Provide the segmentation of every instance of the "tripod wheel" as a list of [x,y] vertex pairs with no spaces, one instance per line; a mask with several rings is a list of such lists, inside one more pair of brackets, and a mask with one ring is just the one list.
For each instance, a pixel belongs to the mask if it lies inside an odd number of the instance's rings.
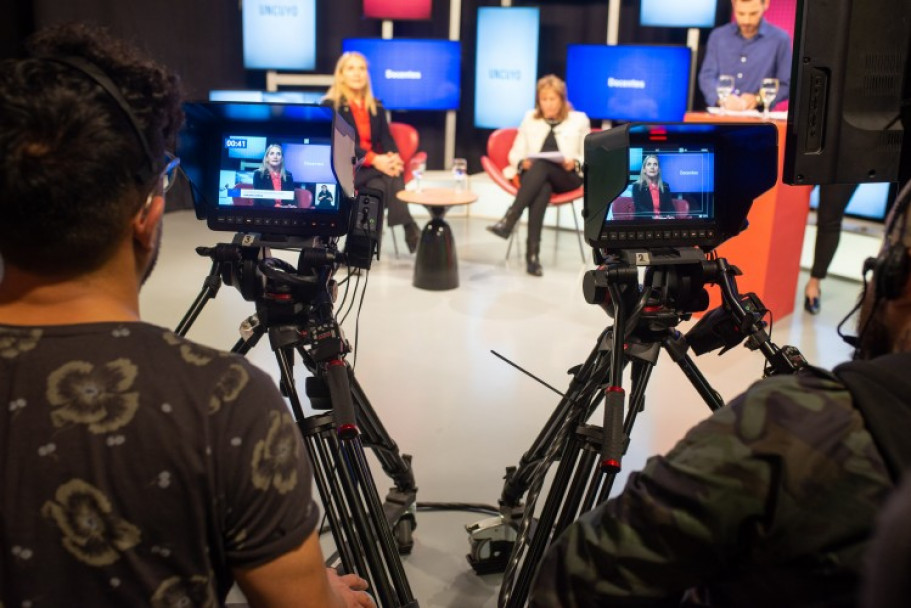
[[412,515],[406,514],[399,519],[395,524],[393,528],[393,533],[399,553],[403,555],[407,555],[411,553],[414,544],[413,537],[413,531],[416,526],[416,521]]

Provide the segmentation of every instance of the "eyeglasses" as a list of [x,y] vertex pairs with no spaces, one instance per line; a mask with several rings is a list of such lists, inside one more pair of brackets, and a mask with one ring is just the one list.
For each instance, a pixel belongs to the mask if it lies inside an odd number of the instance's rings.
[[168,162],[160,174],[162,185],[162,193],[166,192],[172,188],[177,178],[178,169],[180,165],[180,158],[168,152],[165,152],[165,157]]

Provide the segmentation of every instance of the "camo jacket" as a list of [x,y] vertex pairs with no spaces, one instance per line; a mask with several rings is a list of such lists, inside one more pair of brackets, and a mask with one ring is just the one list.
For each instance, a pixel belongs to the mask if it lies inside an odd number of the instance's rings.
[[631,474],[623,493],[579,518],[554,542],[541,562],[530,600],[531,607],[624,606],[677,605],[683,595],[686,605],[738,606],[853,606],[863,557],[877,512],[894,486],[880,453],[845,387],[835,380],[814,375],[772,377],[754,384],[747,392],[689,431],[667,455],[650,458],[642,472]]

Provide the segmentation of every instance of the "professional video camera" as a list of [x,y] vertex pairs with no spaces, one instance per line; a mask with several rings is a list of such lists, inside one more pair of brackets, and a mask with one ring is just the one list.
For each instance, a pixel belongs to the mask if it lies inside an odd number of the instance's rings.
[[[301,248],[304,243],[320,242],[331,245],[340,237],[345,236],[345,251],[341,259],[351,267],[369,269],[373,256],[378,258],[382,227],[384,202],[377,191],[354,191],[355,147],[355,130],[330,108],[316,105],[220,102],[201,102],[185,104],[186,122],[179,144],[183,167],[193,186],[193,204],[198,218],[205,221],[211,230],[255,234],[258,242],[281,248]],[[278,149],[281,183],[273,185],[266,171],[267,152]],[[307,240],[319,236],[319,241]]]
[[[584,230],[598,267],[585,274],[582,287],[587,302],[602,306],[614,323],[601,332],[587,361],[571,369],[572,379],[558,406],[517,467],[508,467],[499,504],[500,515],[468,526],[472,551],[467,560],[479,574],[506,569],[498,600],[501,608],[524,606],[534,572],[548,544],[579,515],[607,499],[627,446],[635,418],[644,406],[647,382],[663,348],[713,411],[725,403],[693,363],[688,351],[700,354],[745,343],[748,348],[761,351],[767,361],[765,374],[792,373],[807,363],[795,348],[774,346],[764,328],[767,311],[755,294],[738,294],[735,278],[741,272],[711,250],[748,227],[746,218],[755,198],[775,184],[778,158],[776,126],[769,124],[630,124],[586,136]],[[707,310],[710,299],[704,286],[717,283],[722,293],[722,306],[707,314],[684,335],[675,328],[695,312]],[[604,421],[600,427],[587,423],[597,408],[603,407]],[[547,478],[552,480],[542,506],[537,504]],[[629,392],[621,386],[627,366],[631,383]],[[549,476],[550,465],[559,462],[556,472]]]
[[[213,230],[236,232],[233,242],[197,248],[197,254],[212,258],[212,268],[199,295],[175,331],[184,336],[208,300],[214,298],[223,282],[238,289],[244,299],[255,303],[256,312],[241,324],[241,337],[231,351],[243,355],[267,334],[281,374],[280,386],[305,442],[337,552],[328,563],[367,579],[378,605],[384,608],[417,608],[398,553],[410,553],[416,512],[416,487],[409,455],[401,454],[379,419],[345,358],[352,351],[335,312],[338,284],[333,276],[343,264],[355,269],[369,269],[372,257],[378,257],[383,214],[382,193],[369,189],[354,191],[355,131],[329,107],[297,104],[229,103],[193,103],[185,106],[186,124],[178,144],[185,172],[190,181],[196,215]],[[395,485],[381,503],[363,447],[370,447]],[[306,415],[293,376],[294,359],[298,357],[310,374],[305,385],[313,415]],[[272,256],[270,248],[300,250],[297,266]],[[344,252],[337,249],[338,238],[345,237]]]

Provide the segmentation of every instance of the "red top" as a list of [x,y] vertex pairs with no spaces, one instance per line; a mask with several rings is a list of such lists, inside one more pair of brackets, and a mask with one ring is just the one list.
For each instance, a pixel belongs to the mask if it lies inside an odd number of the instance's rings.
[[372,143],[369,111],[367,110],[366,105],[351,101],[349,103],[359,136],[360,142],[360,147],[366,151],[364,166],[372,166],[372,162],[376,154],[372,149]]
[[[281,177],[281,172],[274,172],[270,170],[270,175],[272,183],[273,189],[274,190],[278,191],[282,190]],[[281,199],[275,199],[275,206],[280,206],[282,203]]]
[[658,185],[654,183],[648,183],[649,190],[653,204],[653,211],[654,215],[659,215],[660,211],[660,194]]

